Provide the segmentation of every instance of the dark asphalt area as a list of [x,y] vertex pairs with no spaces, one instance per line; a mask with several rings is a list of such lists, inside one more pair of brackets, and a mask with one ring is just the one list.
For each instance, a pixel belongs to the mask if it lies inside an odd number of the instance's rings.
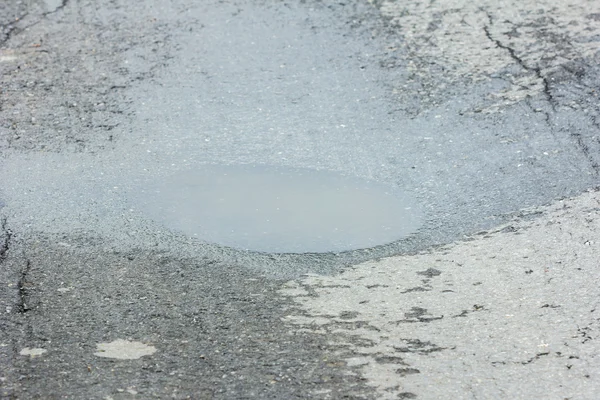
[[[600,185],[600,51],[600,9],[594,2],[568,1],[568,7],[502,1],[497,3],[454,0],[447,5],[410,1],[330,2],[210,1],[39,0],[27,2],[7,0],[0,4],[0,397],[8,399],[235,398],[379,398],[374,388],[344,361],[328,338],[281,322],[295,303],[278,293],[284,282],[309,274],[333,275],[359,262],[432,249],[517,218],[534,219],[537,214],[522,210],[579,194]],[[135,200],[141,192],[177,173],[207,164],[258,164],[329,171],[399,188],[416,198],[425,214],[422,226],[410,236],[390,244],[341,253],[274,254],[243,251],[204,242],[162,225]],[[97,344],[121,339],[156,346],[155,354],[130,361],[97,357]],[[47,350],[35,357],[22,352],[24,348]],[[403,398],[419,397],[407,391]]]

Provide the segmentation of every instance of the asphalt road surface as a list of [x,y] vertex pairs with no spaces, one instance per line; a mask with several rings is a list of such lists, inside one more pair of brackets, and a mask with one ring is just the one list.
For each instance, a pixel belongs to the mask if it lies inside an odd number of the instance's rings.
[[[600,4],[594,0],[501,0],[292,2],[245,1],[6,0],[0,4],[0,397],[10,399],[248,398],[595,399],[600,391],[600,192]],[[197,238],[160,219],[139,198],[154,202],[150,189],[207,165],[259,165],[331,173],[400,190],[415,199],[422,215],[418,229],[393,243],[338,253],[271,253],[240,250]]]

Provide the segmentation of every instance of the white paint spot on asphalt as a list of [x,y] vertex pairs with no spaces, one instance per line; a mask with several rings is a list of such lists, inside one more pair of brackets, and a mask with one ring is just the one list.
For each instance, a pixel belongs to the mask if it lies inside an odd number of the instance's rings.
[[0,54],[0,63],[4,62],[8,62],[12,61],[17,60],[17,57],[13,55],[4,54]]
[[109,343],[101,343],[97,344],[97,352],[93,354],[99,357],[129,360],[134,359],[138,359],[144,356],[151,355],[157,351],[155,347],[139,342],[118,339]]
[[40,348],[30,348],[26,347],[21,350],[19,354],[25,356],[29,356],[33,358],[34,357],[39,356],[47,352],[47,350]]

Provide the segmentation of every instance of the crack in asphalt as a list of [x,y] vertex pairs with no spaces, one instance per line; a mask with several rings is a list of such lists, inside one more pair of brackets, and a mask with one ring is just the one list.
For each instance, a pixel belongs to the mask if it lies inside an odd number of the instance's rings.
[[22,268],[19,279],[18,284],[19,297],[16,309],[19,314],[23,314],[31,310],[31,307],[28,306],[29,291],[28,287],[30,284],[27,279],[29,273],[31,269],[31,262],[28,258],[24,267]]
[[[510,56],[520,67],[529,72],[533,72],[538,79],[543,83],[543,92],[546,99],[553,111],[556,111],[556,102],[552,94],[550,84],[547,78],[543,75],[540,67],[529,67],[522,58],[518,56],[515,50],[511,47],[504,44],[499,40],[494,38],[491,33],[488,25],[484,25],[483,29],[487,38],[499,48],[507,51]],[[493,22],[491,15],[487,12],[485,12],[491,25]]]
[[0,234],[3,239],[0,243],[0,264],[5,260],[10,247],[12,236],[12,231],[8,227],[7,217],[5,217],[0,220]]
[[[543,75],[540,67],[530,67],[524,62],[522,58],[517,55],[515,50],[509,46],[505,45],[499,40],[494,38],[491,33],[488,25],[485,25],[483,29],[487,38],[499,48],[506,50],[512,59],[522,68],[527,71],[533,72],[538,79],[542,82],[544,95],[553,112],[556,112],[557,103],[552,94],[549,80]],[[575,145],[580,149],[582,153],[588,161],[597,176],[600,172],[600,166],[591,153],[581,134],[577,133],[571,133],[570,135],[574,140]],[[545,121],[553,135],[555,130],[551,123],[551,116],[549,112],[545,112]],[[490,24],[493,22],[490,14],[486,12]],[[528,101],[527,103],[533,111],[536,111]],[[596,122],[594,118],[592,122]]]
[[41,15],[46,16],[57,12],[60,10],[61,10],[68,4],[69,0],[62,0],[61,4],[51,11],[47,11]]
[[4,25],[0,25],[0,32],[4,37],[3,39],[0,35],[0,45],[2,45],[8,41],[12,38],[13,34],[14,34],[19,32],[23,30],[18,30],[16,24],[21,20],[29,15],[29,13],[25,13],[15,18],[13,22]]
[[[557,102],[553,96],[549,81],[543,74],[540,67],[531,67],[526,64],[522,58],[518,56],[515,50],[511,47],[504,44],[499,40],[494,38],[491,33],[489,25],[485,25],[483,29],[487,38],[499,48],[507,51],[510,56],[520,67],[529,72],[533,72],[538,79],[542,82],[544,95],[553,112],[557,112]],[[570,135],[574,140],[575,145],[580,149],[582,153],[588,161],[597,176],[600,172],[600,165],[594,158],[580,133],[571,133]],[[554,128],[550,122],[551,118],[551,114],[545,111],[545,121],[548,126],[550,131],[554,133]],[[490,24],[494,23],[493,22],[491,15],[486,12]],[[592,121],[596,126],[595,120],[592,116]],[[535,111],[532,106],[528,103],[529,107]]]
[[579,133],[571,133],[570,136],[575,139],[575,142],[581,150],[584,155],[590,163],[592,167],[596,174],[600,173],[600,166],[595,160],[589,149],[588,145],[584,141],[582,135]]
[[[41,22],[41,19],[35,21],[30,24],[20,28],[16,24],[21,21],[25,18],[31,14],[28,11],[16,17],[12,22],[0,26],[0,45],[2,45],[10,40],[13,36],[30,28]],[[69,0],[62,0],[61,4],[57,6],[54,10],[44,12],[37,14],[43,18],[55,13],[65,8],[69,2]]]

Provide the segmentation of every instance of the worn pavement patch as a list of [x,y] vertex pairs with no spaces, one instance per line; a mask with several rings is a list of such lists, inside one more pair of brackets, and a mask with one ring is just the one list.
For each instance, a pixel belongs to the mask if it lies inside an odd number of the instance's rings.
[[[289,324],[316,334],[326,335],[350,368],[360,372],[379,392],[380,398],[546,398],[550,392],[554,398],[593,399],[600,390],[600,344],[596,339],[600,330],[600,274],[598,258],[600,242],[600,192],[588,192],[576,198],[560,201],[549,207],[529,210],[510,224],[428,252],[363,263],[338,276],[310,275],[301,280],[288,282],[279,292],[296,300],[298,308],[283,319]],[[523,216],[542,215],[532,221]]]

